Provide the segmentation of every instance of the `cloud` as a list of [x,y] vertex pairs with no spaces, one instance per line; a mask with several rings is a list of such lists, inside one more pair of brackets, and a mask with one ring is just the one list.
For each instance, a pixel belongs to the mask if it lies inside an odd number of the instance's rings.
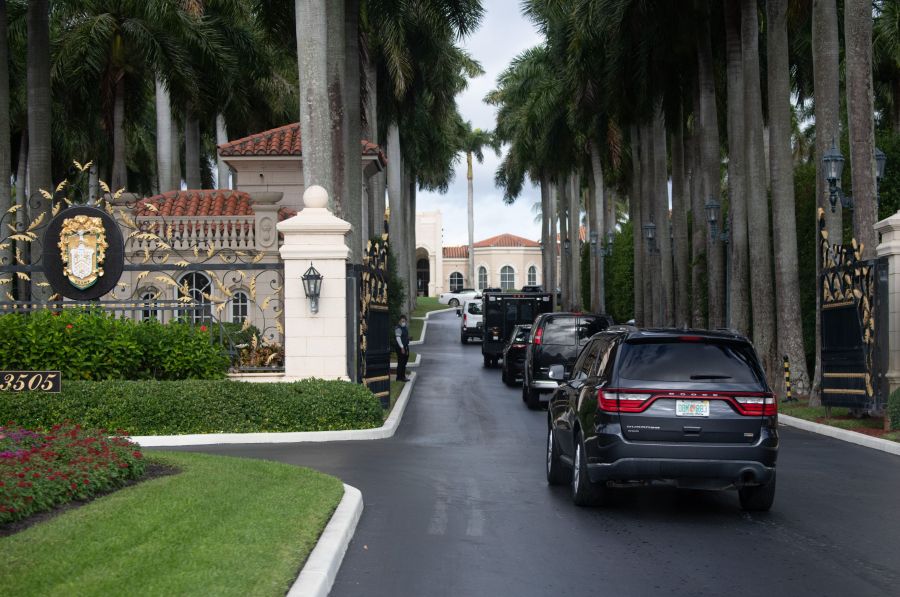
[[[463,44],[473,57],[480,62],[486,74],[470,81],[468,88],[457,99],[463,119],[470,120],[475,128],[493,129],[495,125],[495,108],[484,103],[483,99],[495,86],[497,78],[516,55],[542,42],[541,34],[521,14],[519,0],[492,0],[487,4],[487,12],[481,28]],[[483,164],[474,164],[474,212],[476,241],[502,233],[511,233],[537,240],[540,236],[540,225],[534,222],[532,204],[540,199],[539,188],[527,186],[515,203],[509,206],[504,204],[502,191],[494,186],[494,173],[501,160],[489,150]],[[467,220],[467,189],[465,160],[460,160],[456,166],[456,178],[446,194],[433,193],[421,191],[417,194],[417,211],[431,211],[439,209],[443,214],[445,246],[468,243]]]

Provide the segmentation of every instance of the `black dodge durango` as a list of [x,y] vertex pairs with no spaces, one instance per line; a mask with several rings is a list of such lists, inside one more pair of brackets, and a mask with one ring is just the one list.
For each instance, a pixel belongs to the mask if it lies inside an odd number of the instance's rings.
[[775,466],[778,448],[777,405],[750,341],[737,333],[614,327],[593,336],[585,346],[567,377],[561,365],[551,367],[550,378],[566,378],[552,395],[549,407],[546,465],[549,484],[571,483],[573,501],[579,505],[601,504],[615,486],[664,481],[683,487],[706,489],[737,489],[744,510],[769,510],[775,495]]

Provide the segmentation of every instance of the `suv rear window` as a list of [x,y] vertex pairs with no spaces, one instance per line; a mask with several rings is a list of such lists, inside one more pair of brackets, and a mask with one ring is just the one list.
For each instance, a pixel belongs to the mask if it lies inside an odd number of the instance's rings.
[[620,349],[618,369],[618,377],[630,380],[682,383],[743,384],[764,385],[764,377],[752,348],[745,344],[726,342],[704,342],[657,341],[626,343]]
[[530,332],[530,326],[525,327],[517,327],[517,328],[513,342],[526,342],[529,336]]
[[573,345],[575,342],[577,321],[575,317],[569,317],[563,316],[550,318],[544,325],[542,338],[541,339],[542,344],[561,345]]
[[608,321],[603,317],[582,316],[578,322],[578,341],[579,345],[584,345],[593,335],[602,331],[608,328]]
[[468,305],[468,313],[474,315],[482,315],[482,310],[481,303],[470,302]]

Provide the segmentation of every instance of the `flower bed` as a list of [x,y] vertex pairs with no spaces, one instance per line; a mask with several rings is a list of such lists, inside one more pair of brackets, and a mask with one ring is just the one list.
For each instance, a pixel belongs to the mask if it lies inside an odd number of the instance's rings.
[[12,424],[0,427],[0,525],[22,519],[40,511],[44,511],[74,500],[86,500],[96,495],[119,487],[143,474],[144,466],[141,453],[136,445],[122,438],[108,438],[105,430],[87,430],[77,425],[67,424],[54,426],[47,432],[34,431]]

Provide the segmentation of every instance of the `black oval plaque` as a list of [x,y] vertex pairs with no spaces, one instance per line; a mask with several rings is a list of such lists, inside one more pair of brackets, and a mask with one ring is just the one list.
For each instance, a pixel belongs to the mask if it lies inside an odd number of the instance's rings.
[[[122,234],[118,224],[108,213],[95,207],[83,206],[76,206],[63,209],[51,220],[44,235],[43,256],[46,277],[54,291],[72,300],[92,300],[100,298],[115,288],[122,274],[124,267],[124,243]],[[96,265],[103,270],[103,274],[87,287],[81,288],[74,284],[65,271],[66,266],[63,261],[63,250],[59,247],[64,225],[68,220],[74,220],[78,215],[101,219],[105,240],[107,245],[102,263]],[[88,250],[91,250],[89,238]]]

